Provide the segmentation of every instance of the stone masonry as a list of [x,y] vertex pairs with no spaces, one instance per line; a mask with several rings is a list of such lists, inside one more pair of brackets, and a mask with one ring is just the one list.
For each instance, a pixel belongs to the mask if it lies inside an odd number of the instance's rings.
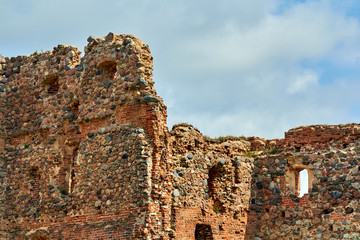
[[[53,51],[9,58],[0,58],[0,239],[178,239],[182,240],[195,239],[360,239],[360,124],[350,124],[334,126],[320,125],[294,128],[285,133],[285,138],[268,140],[256,137],[222,137],[214,139],[203,136],[193,125],[177,124],[169,131],[166,124],[167,114],[163,100],[157,95],[152,78],[152,57],[148,46],[134,36],[109,34],[102,38],[89,37],[83,58],[76,47],[59,44]],[[305,196],[300,196],[300,171],[307,171],[309,188]]]

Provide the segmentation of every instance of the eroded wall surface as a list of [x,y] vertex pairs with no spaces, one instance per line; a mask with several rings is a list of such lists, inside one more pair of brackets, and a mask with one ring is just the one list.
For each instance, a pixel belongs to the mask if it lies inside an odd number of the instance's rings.
[[[360,239],[360,176],[359,172],[360,166],[359,125],[354,124],[335,126],[312,126],[293,129],[286,133],[283,147],[285,151],[279,154],[266,154],[255,158],[254,166],[249,222],[247,229],[249,239]],[[299,195],[300,181],[307,181],[309,185],[308,193],[303,196]],[[308,173],[308,179],[299,179],[298,172],[305,169]]]
[[[216,139],[205,137],[193,126],[179,123],[169,132],[166,125],[166,107],[156,93],[152,79],[152,57],[148,46],[133,36],[109,34],[104,38],[89,37],[84,56],[74,47],[60,44],[51,51],[13,58],[0,58],[0,239],[229,239],[359,239],[360,225],[360,124],[350,124],[334,126],[322,125],[294,128],[285,133],[285,138],[268,140],[257,137],[220,137]],[[300,173],[303,169],[308,172],[308,193],[300,197]]]
[[180,124],[173,127],[170,144],[173,152],[174,172],[173,212],[175,236],[176,239],[244,239],[246,231],[247,219],[249,204],[251,184],[251,177],[253,169],[253,159],[244,156],[244,152],[250,150],[251,143],[240,138],[230,141],[217,141],[205,138],[198,130],[191,126],[184,124]]
[[84,57],[80,58],[80,53],[75,47],[63,45],[56,46],[53,51],[12,58],[1,59],[0,95],[1,99],[0,157],[1,171],[0,201],[1,207],[0,232],[1,238],[10,239],[38,238],[47,239],[132,239],[155,239],[168,236],[170,231],[171,183],[171,158],[167,144],[166,108],[153,87],[152,74],[152,57],[148,46],[132,35],[117,35],[110,33],[106,37],[100,38],[89,37]]
[[[359,124],[352,124],[333,126],[321,125],[295,128],[286,133],[284,139],[267,140],[254,137],[239,138],[231,137],[223,137],[216,139],[206,138],[195,128],[186,124],[180,124],[173,127],[170,144],[173,152],[174,171],[173,214],[175,234],[177,239],[337,239],[360,239],[360,210],[359,206],[360,192],[360,170]],[[300,196],[300,181],[306,181],[309,185],[307,194]],[[308,178],[300,180],[300,173],[303,169],[308,172]]]

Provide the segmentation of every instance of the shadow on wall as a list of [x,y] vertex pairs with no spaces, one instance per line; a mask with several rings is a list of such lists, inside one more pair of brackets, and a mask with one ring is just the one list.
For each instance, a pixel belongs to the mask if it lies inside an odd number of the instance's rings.
[[196,225],[195,234],[195,240],[214,240],[212,230],[210,225],[206,224],[198,224]]

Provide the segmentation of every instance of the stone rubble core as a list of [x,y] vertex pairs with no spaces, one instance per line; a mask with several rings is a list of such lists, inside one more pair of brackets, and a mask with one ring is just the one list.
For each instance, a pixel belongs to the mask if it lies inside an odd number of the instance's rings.
[[[360,239],[360,124],[333,125],[319,125],[294,128],[285,133],[285,138],[268,140],[256,137],[223,137],[212,139],[204,136],[190,124],[176,124],[170,132],[166,125],[166,107],[154,89],[152,77],[152,57],[148,46],[133,36],[109,34],[104,38],[89,37],[84,56],[73,46],[59,45],[52,51],[11,58],[0,58],[0,239],[247,239]],[[300,183],[304,181],[309,183],[308,192],[300,197]],[[300,180],[300,171],[308,172],[308,178]]]

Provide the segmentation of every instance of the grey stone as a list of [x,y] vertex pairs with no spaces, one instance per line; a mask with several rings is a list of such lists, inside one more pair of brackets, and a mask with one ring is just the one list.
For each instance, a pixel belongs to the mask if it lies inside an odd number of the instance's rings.
[[193,154],[188,154],[187,157],[189,160],[193,159]]
[[206,186],[208,185],[208,180],[206,179],[203,180],[203,185]]
[[344,195],[343,194],[342,192],[335,191],[331,193],[331,196],[336,199],[340,198]]
[[218,162],[219,165],[224,165],[226,160],[223,158],[221,158]]
[[332,158],[333,154],[332,152],[325,154],[325,157],[329,159]]
[[338,170],[342,169],[343,167],[343,165],[344,164],[340,163],[336,165],[335,169]]
[[67,53],[67,57],[70,58],[74,57],[76,55],[74,51],[71,51]]
[[146,102],[144,103],[151,102],[160,102],[160,100],[156,97],[148,95],[147,95],[143,97],[142,102]]
[[207,200],[209,199],[209,197],[208,193],[205,193],[204,195],[204,199]]
[[340,158],[346,158],[347,156],[346,152],[342,151],[340,151],[338,155],[339,155]]
[[99,200],[98,199],[95,203],[95,207],[100,207],[101,205],[101,201]]
[[84,69],[82,64],[81,64],[77,66],[76,67],[77,72],[78,71],[82,71]]
[[0,178],[4,178],[5,177],[5,173],[4,172],[0,172]]
[[354,212],[354,209],[350,207],[346,207],[345,210],[346,214],[350,214]]
[[91,35],[91,36],[88,37],[87,40],[89,43],[97,39],[96,38],[96,37]]
[[149,85],[147,81],[145,79],[141,78],[139,79],[138,80],[138,85],[143,86],[148,86]]
[[133,39],[129,38],[125,38],[125,45],[132,44],[134,43]]
[[179,197],[180,195],[180,193],[178,189],[175,189],[173,192],[173,196],[175,197]]

